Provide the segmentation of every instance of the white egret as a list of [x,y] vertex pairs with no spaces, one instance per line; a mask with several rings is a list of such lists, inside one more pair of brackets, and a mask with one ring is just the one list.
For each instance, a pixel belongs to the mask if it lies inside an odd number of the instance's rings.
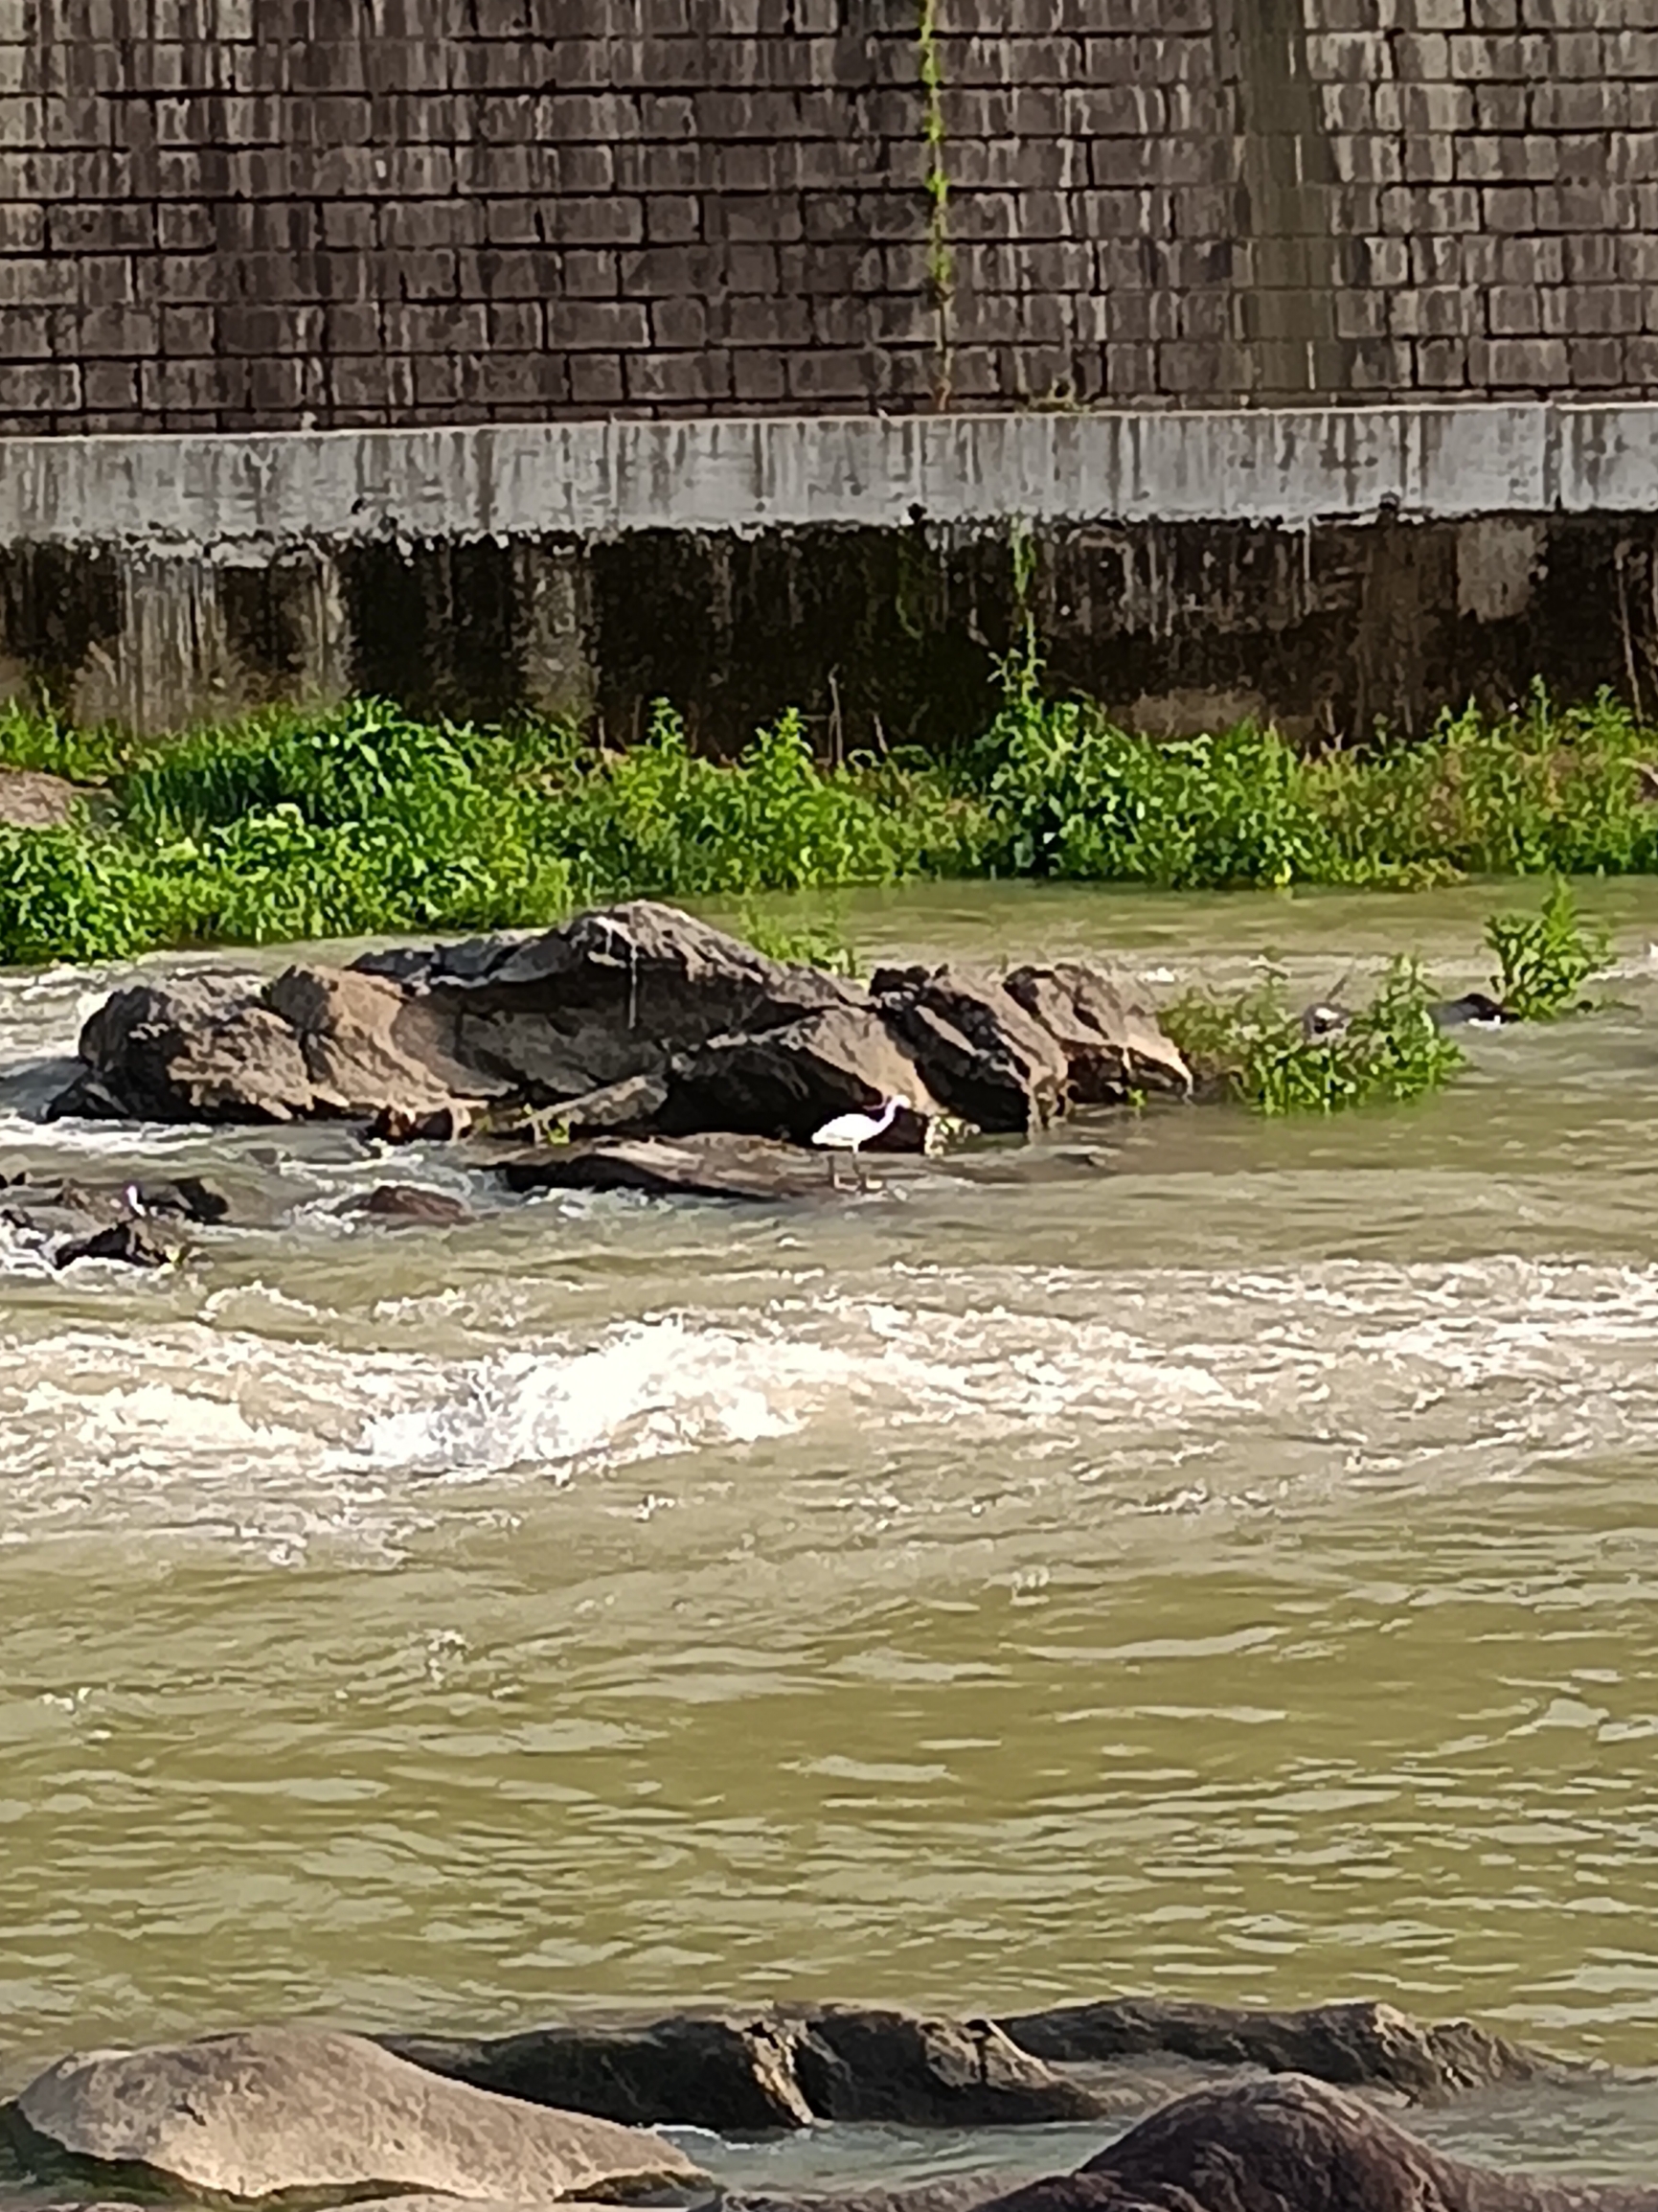
[[[887,1129],[899,1112],[908,1109],[910,1102],[900,1093],[886,1098],[878,1117],[855,1111],[835,1117],[816,1130],[810,1140],[814,1147],[831,1152],[852,1152],[861,1187],[863,1178],[857,1158],[861,1148]],[[833,1160],[829,1162],[831,1185],[839,1186]]]

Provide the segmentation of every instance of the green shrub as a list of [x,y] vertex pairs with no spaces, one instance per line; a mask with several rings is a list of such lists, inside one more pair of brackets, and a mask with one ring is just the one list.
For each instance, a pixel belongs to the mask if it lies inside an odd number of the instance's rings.
[[1276,981],[1231,999],[1195,992],[1165,1009],[1160,1018],[1201,1083],[1223,1088],[1262,1115],[1336,1111],[1372,1104],[1403,1102],[1437,1088],[1464,1062],[1459,1047],[1438,1030],[1432,1015],[1435,991],[1415,961],[1400,958],[1392,963],[1371,1003],[1351,1015],[1345,1028],[1310,1037]]
[[1579,916],[1569,885],[1556,878],[1538,915],[1512,911],[1489,917],[1485,939],[1500,964],[1494,988],[1499,1000],[1510,1012],[1527,1020],[1551,1019],[1585,1007],[1579,994],[1584,982],[1606,965],[1611,953],[1611,936],[1600,925],[1587,923]]

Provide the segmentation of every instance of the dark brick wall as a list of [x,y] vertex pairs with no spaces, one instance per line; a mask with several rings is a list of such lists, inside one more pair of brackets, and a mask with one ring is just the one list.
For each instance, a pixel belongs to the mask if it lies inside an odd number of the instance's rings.
[[916,0],[0,0],[0,429],[21,431],[212,429],[929,406],[945,383],[955,404],[1200,404],[1425,394],[1658,394],[1658,0],[938,0],[954,289],[938,316]]

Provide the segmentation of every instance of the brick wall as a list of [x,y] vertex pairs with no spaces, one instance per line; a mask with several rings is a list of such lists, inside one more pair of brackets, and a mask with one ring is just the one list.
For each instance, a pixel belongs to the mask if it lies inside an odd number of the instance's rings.
[[1128,405],[1562,392],[1658,396],[1658,0],[937,0],[951,283],[930,230],[918,0],[0,0],[0,427],[10,432],[321,426],[571,416],[889,408],[1074,402]]

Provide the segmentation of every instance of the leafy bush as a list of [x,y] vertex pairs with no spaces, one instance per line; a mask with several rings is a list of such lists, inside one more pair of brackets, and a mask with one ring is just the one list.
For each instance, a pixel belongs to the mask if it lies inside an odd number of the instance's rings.
[[1551,1019],[1584,1007],[1578,994],[1585,981],[1607,964],[1611,951],[1610,933],[1579,917],[1570,887],[1557,878],[1538,915],[1513,911],[1492,915],[1487,924],[1486,941],[1500,962],[1495,992],[1507,1010],[1524,1019]]
[[1183,1052],[1199,1082],[1226,1090],[1263,1115],[1338,1111],[1364,1105],[1403,1102],[1439,1087],[1464,1061],[1459,1046],[1439,1032],[1433,1017],[1434,989],[1414,960],[1397,959],[1390,966],[1374,998],[1340,1029],[1310,1037],[1276,981],[1231,999],[1193,992],[1162,1012],[1163,1026]]

